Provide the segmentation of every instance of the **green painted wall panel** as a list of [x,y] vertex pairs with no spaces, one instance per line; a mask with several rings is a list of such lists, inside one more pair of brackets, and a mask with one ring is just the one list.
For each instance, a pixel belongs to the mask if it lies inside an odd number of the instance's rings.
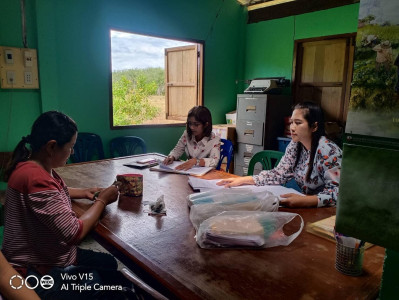
[[302,39],[322,36],[326,36],[347,33],[352,33],[357,31],[359,4],[353,4],[339,7],[332,9],[315,12],[299,15],[295,17],[295,39]]
[[294,36],[293,17],[289,17],[248,25],[247,31],[247,38],[245,58],[245,75],[247,79],[259,77],[282,76],[289,78],[291,74]]
[[[11,151],[24,135],[29,131],[33,121],[40,112],[40,91],[36,90],[0,89],[0,151]],[[6,0],[0,1],[0,45],[21,48],[23,47],[20,1]],[[34,3],[31,1],[26,1],[26,30],[28,47],[33,48],[37,48],[36,17]]]

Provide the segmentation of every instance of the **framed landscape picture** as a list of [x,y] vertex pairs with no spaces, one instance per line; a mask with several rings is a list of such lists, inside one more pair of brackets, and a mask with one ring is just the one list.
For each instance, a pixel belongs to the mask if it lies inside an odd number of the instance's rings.
[[360,5],[354,67],[346,129],[346,134],[354,134],[399,139],[399,12],[399,0],[361,0]]

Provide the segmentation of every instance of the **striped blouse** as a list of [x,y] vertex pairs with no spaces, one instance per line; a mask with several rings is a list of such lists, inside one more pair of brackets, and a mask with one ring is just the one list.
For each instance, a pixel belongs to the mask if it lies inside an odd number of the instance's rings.
[[78,240],[84,224],[79,220],[72,210],[71,201],[67,187],[59,175],[53,169],[52,176],[37,164],[31,161],[19,163],[9,179],[6,195],[5,212],[4,241],[2,251],[6,257],[12,264],[24,267],[31,266],[50,267],[55,266],[64,267],[75,263],[76,259],[77,248],[75,244]]

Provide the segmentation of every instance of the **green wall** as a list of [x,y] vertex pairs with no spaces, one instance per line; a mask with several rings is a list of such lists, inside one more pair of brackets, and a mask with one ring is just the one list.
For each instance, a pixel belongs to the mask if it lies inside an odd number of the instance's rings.
[[[109,113],[110,81],[110,28],[145,34],[181,39],[205,40],[204,61],[204,103],[212,112],[215,123],[225,123],[225,113],[235,108],[237,90],[235,80],[243,71],[241,62],[247,12],[235,1],[212,0],[194,1],[174,0],[170,1],[156,0],[143,1],[131,0],[98,1],[94,0],[77,1],[45,0],[27,1],[26,11],[29,46],[38,50],[40,91],[0,90],[0,128],[1,138],[0,151],[11,151],[22,136],[27,134],[34,119],[43,111],[54,109],[60,110],[71,116],[78,124],[79,130],[101,134],[107,156],[109,140],[114,137],[124,135],[138,135],[146,140],[149,151],[168,153],[173,147],[183,131],[184,127],[156,128],[142,128],[115,130],[110,129]],[[0,3],[0,45],[22,47],[21,18],[19,1],[6,0]]]
[[[182,132],[183,127],[160,128],[110,129],[109,113],[110,75],[110,44],[109,29],[116,29],[146,34],[184,39],[205,40],[204,73],[204,104],[211,109],[215,123],[225,123],[225,112],[235,109],[237,93],[242,92],[244,84],[236,84],[236,80],[249,79],[257,77],[284,76],[291,79],[294,40],[324,35],[331,35],[356,31],[358,4],[296,16],[246,25],[247,12],[234,1],[206,0],[200,2],[177,0],[170,1],[156,0],[143,1],[131,0],[100,1],[90,0],[85,1],[38,0],[26,2],[27,29],[29,46],[38,50],[40,90],[0,90],[0,151],[11,151],[22,136],[27,134],[34,119],[43,111],[54,109],[63,111],[77,121],[80,131],[96,132],[102,136],[107,156],[109,139],[122,135],[138,135],[147,141],[149,151],[166,153],[171,149]],[[19,1],[3,0],[0,4],[0,45],[22,47],[21,17]]]
[[[236,97],[246,86],[235,81],[260,77],[283,76],[291,79],[292,71],[294,40],[300,39],[356,32],[359,5],[355,4],[317,12],[246,25],[247,13],[233,0],[205,0],[199,1],[165,0],[116,0],[112,1],[100,0],[71,1],[51,0],[32,0],[26,1],[26,22],[28,46],[38,50],[40,90],[0,90],[0,151],[12,151],[21,137],[29,133],[31,124],[41,112],[53,109],[61,110],[76,120],[80,131],[96,132],[102,136],[105,150],[108,155],[108,143],[111,138],[122,135],[135,135],[145,138],[149,151],[168,153],[183,131],[183,127],[163,128],[146,128],[111,130],[109,122],[110,41],[109,30],[116,29],[171,38],[205,40],[204,73],[204,103],[211,109],[215,123],[225,123],[225,112],[235,109]],[[20,1],[14,0],[1,0],[0,5],[0,46],[23,47],[22,39]],[[392,278],[389,267],[398,265],[396,253],[391,253],[392,262],[385,261],[384,287],[382,291],[384,298],[392,292]],[[1,190],[6,186],[0,183]]]
[[244,63],[245,69],[244,73],[245,79],[250,79],[260,77],[266,77],[283,76],[288,79],[292,79],[293,53],[295,40],[316,37],[356,32],[359,7],[359,4],[353,4],[332,9],[278,19],[251,24],[247,25]]
[[[41,112],[40,95],[40,90],[0,90],[0,151],[11,151],[20,140],[23,135],[25,135],[35,119]],[[20,5],[20,1],[10,0],[0,0],[0,46],[23,47]],[[29,48],[37,48],[36,17],[34,10],[34,2],[30,1],[26,1],[26,11],[27,43]]]

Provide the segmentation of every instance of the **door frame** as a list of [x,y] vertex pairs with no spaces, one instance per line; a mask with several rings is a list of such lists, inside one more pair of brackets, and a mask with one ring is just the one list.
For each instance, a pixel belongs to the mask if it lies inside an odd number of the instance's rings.
[[[304,49],[300,46],[304,43],[338,39],[346,39],[347,41],[345,55],[344,69],[343,71],[346,76],[342,83],[341,103],[342,103],[340,114],[340,121],[345,125],[347,115],[350,97],[350,87],[352,79],[353,71],[354,58],[354,54],[356,42],[356,32],[353,33],[343,34],[311,38],[301,39],[295,40],[294,45],[293,63],[292,76],[292,87],[293,103],[294,105],[300,102],[297,91],[299,90],[300,81],[301,75],[301,70],[303,62],[302,59],[302,49]],[[331,86],[337,86],[332,83]]]

